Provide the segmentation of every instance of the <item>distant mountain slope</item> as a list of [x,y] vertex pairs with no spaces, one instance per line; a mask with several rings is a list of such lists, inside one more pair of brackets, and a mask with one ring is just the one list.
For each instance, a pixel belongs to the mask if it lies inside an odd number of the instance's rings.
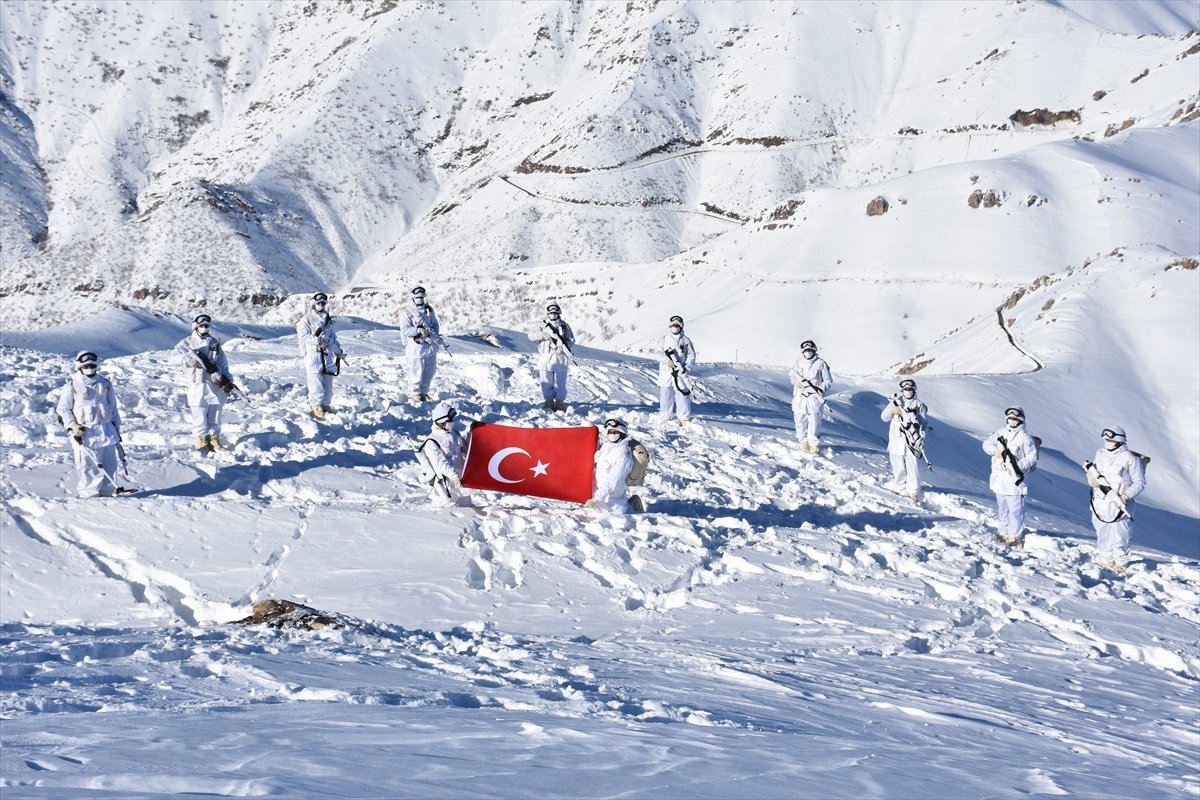
[[[286,298],[318,288],[340,292],[342,310],[386,320],[414,281],[432,287],[451,330],[487,323],[518,326],[550,295],[568,301],[590,339],[630,349],[657,330],[665,313],[685,312],[713,358],[781,363],[792,357],[791,339],[828,328],[830,314],[871,335],[839,344],[843,366],[870,372],[911,357],[1030,281],[1122,247],[1152,243],[1172,259],[1200,253],[1197,187],[1200,157],[1200,41],[1195,6],[1175,3],[1106,4],[1108,12],[1077,3],[439,3],[360,0],[342,4],[3,4],[0,37],[5,204],[0,310],[7,328],[35,328],[126,303],[183,314],[200,305],[226,318],[285,322],[296,315]],[[888,211],[866,216],[876,196]]]

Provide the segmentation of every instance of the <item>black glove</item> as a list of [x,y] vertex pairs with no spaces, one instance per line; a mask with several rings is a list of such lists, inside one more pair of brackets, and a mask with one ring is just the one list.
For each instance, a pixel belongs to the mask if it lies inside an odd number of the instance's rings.
[[77,443],[82,444],[83,438],[86,428],[81,424],[77,422],[73,422],[68,427],[73,437]]
[[233,392],[235,387],[233,381],[227,376],[221,375],[217,377],[216,382],[219,388],[223,390],[227,395],[231,395]]

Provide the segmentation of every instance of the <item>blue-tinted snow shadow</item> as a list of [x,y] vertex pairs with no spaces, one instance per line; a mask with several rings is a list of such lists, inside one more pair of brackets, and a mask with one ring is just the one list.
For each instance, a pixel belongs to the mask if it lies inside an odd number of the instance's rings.
[[818,506],[803,506],[792,511],[766,505],[750,509],[734,508],[693,500],[673,500],[651,499],[647,508],[647,515],[659,514],[706,520],[731,517],[744,521],[755,529],[770,527],[797,528],[806,523],[815,527],[826,528],[845,526],[857,532],[876,531],[892,531],[917,532],[930,529],[939,522],[952,521],[952,517],[896,512],[880,512],[864,511],[845,513]]
[[[293,479],[310,470],[325,467],[370,469],[377,472],[392,472],[405,463],[415,463],[415,456],[410,448],[402,447],[385,452],[368,453],[352,448],[328,452],[306,459],[271,460],[228,464],[214,463],[218,470],[215,477],[201,476],[185,484],[144,491],[138,496],[203,497],[218,494],[230,489],[240,494],[255,496],[261,494],[263,487],[273,481]],[[335,423],[324,423],[315,437],[305,440],[314,443],[329,443],[368,437],[385,428],[414,440],[428,431],[425,421],[393,416],[383,421],[340,427]],[[265,453],[259,458],[270,459],[271,453]],[[272,441],[266,433],[261,435],[265,441]]]

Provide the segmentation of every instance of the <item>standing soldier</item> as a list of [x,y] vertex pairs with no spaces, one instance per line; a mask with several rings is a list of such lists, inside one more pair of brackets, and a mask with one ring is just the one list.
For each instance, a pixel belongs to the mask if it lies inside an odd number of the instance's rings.
[[297,324],[298,345],[307,376],[308,398],[312,415],[319,420],[332,411],[331,402],[333,390],[333,378],[340,374],[341,364],[347,359],[334,330],[334,320],[327,311],[328,299],[327,294],[319,292],[313,295],[310,309]]
[[177,344],[175,350],[186,372],[187,398],[192,416],[192,429],[196,449],[202,453],[225,449],[220,437],[221,425],[220,420],[223,404],[234,388],[225,353],[219,341],[210,334],[211,315],[201,314],[193,318],[193,332]]
[[1025,497],[1028,491],[1026,477],[1037,465],[1038,449],[1034,438],[1025,429],[1025,417],[1022,408],[1013,406],[1005,410],[1006,424],[986,439],[983,444],[983,450],[992,456],[989,486],[996,496],[998,528],[997,539],[1012,546],[1023,547],[1023,538]]
[[120,441],[120,417],[113,386],[106,377],[98,373],[98,356],[92,351],[80,351],[75,358],[75,370],[59,394],[56,410],[60,419],[71,434],[78,479],[78,496],[82,498],[101,496],[109,497],[117,495],[116,471],[118,464],[118,449]]
[[627,440],[628,428],[624,421],[616,418],[610,418],[604,422],[605,437],[595,456],[595,468],[593,484],[593,497],[586,502],[585,506],[616,513],[628,514],[631,510],[627,498],[627,478],[634,466],[634,459]]
[[442,401],[437,404],[432,413],[433,426],[429,435],[418,444],[416,449],[418,460],[422,465],[424,478],[430,485],[431,499],[437,503],[455,504],[462,495],[461,476],[466,460],[468,445],[467,439],[453,426],[458,412],[452,404]]
[[566,409],[568,362],[574,360],[572,353],[575,341],[572,329],[566,321],[561,318],[560,306],[556,303],[552,303],[546,307],[547,315],[538,331],[530,335],[531,339],[539,342],[538,347],[539,353],[538,364],[544,409],[562,411]]
[[683,331],[683,317],[676,315],[670,317],[668,333],[662,337],[658,346],[660,365],[658,383],[660,390],[660,422],[666,423],[678,416],[679,425],[683,426],[690,420],[692,408],[692,382],[689,374],[696,364],[696,353],[693,343]]
[[407,368],[411,398],[414,402],[427,402],[432,399],[429,393],[432,380],[436,371],[438,347],[442,344],[438,319],[434,309],[426,301],[426,290],[420,285],[411,290],[411,300],[408,306],[400,310],[401,324],[401,334],[407,338],[406,349]]
[[928,407],[917,397],[915,381],[906,379],[899,383],[901,391],[899,395],[893,394],[888,405],[882,410],[881,419],[889,423],[888,449],[892,471],[892,479],[885,487],[904,494],[913,499],[918,499],[920,492],[919,458],[923,454]]
[[816,454],[819,448],[819,437],[826,394],[832,384],[830,369],[824,359],[818,356],[815,341],[805,340],[801,345],[801,355],[789,372],[794,388],[793,407],[795,430],[801,449]]
[[1134,500],[1145,489],[1145,464],[1149,459],[1128,449],[1125,430],[1120,426],[1113,426],[1102,431],[1103,444],[1092,460],[1084,465],[1092,491],[1090,504],[1093,524],[1097,537],[1097,561],[1100,566],[1120,573],[1126,571],[1130,553],[1130,543],[1132,527],[1132,512]]

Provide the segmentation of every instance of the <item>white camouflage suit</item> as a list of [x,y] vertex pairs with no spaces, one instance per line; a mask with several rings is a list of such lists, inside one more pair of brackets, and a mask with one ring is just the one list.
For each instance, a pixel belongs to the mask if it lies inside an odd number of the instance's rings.
[[431,382],[436,372],[440,333],[440,326],[435,310],[427,303],[418,305],[415,299],[400,312],[400,332],[406,339],[405,353],[410,394],[416,398],[423,400],[428,400]]
[[819,445],[819,440],[825,396],[832,384],[831,375],[828,364],[812,349],[813,358],[800,357],[788,372],[794,386],[793,409],[795,429],[798,441],[807,449],[815,451]]
[[[220,420],[222,407],[228,396],[217,384],[217,378],[233,381],[229,371],[227,358],[217,339],[209,334],[202,335],[195,330],[176,345],[175,352],[183,367],[189,408],[191,409],[193,435],[198,438],[211,436],[219,439],[221,430]],[[216,369],[216,373],[210,374],[196,352],[200,350]]]
[[[78,479],[78,497],[114,496],[117,490],[116,473],[118,466],[117,444],[120,439],[119,429],[121,422],[114,390],[109,380],[99,373],[89,378],[77,370],[68,380],[59,395],[56,410],[65,427],[82,426],[82,432],[77,427],[71,438]],[[76,441],[75,432],[81,432],[82,441]]]
[[1003,456],[1004,447],[1001,443],[1001,438],[1005,441],[1022,474],[1026,475],[1037,463],[1037,449],[1032,437],[1022,422],[1014,426],[1007,425],[989,436],[983,443],[983,451],[992,456],[989,486],[996,496],[998,529],[1000,535],[1017,539],[1023,538],[1025,496],[1027,495],[1028,480],[1022,477],[1018,483],[1018,476],[1009,459]]
[[606,438],[595,455],[595,467],[592,506],[610,512],[625,514],[630,512],[626,491],[626,479],[633,467],[633,458],[626,437],[615,441]]
[[[1145,488],[1145,470],[1142,460],[1128,448],[1123,441],[1113,450],[1102,446],[1093,457],[1093,466],[1089,471],[1089,483],[1094,483],[1091,494],[1092,521],[1097,537],[1097,562],[1124,566],[1129,559],[1134,500]],[[1114,494],[1123,500],[1125,507],[1123,512]],[[1101,490],[1100,485],[1111,487],[1108,492]]]
[[329,411],[333,392],[333,375],[341,369],[338,360],[346,358],[334,329],[333,319],[326,311],[311,308],[297,324],[298,345],[307,378],[308,402],[314,409],[319,408],[325,412]]
[[564,320],[547,317],[539,329],[530,334],[530,339],[538,342],[539,355],[537,362],[543,399],[547,406],[557,408],[565,406],[567,395],[568,368],[575,339],[570,325]]
[[917,495],[920,487],[919,457],[909,445],[909,438],[919,448],[923,441],[922,434],[926,425],[927,407],[916,395],[915,390],[912,397],[897,396],[882,410],[881,419],[889,423],[888,450],[892,473],[891,482],[895,489],[909,495]]
[[443,428],[435,423],[432,428],[430,434],[419,443],[417,448],[425,482],[430,485],[430,498],[436,502],[455,503],[461,495],[461,475],[466,462],[468,443],[466,437],[451,424]]
[[688,375],[695,367],[697,360],[695,347],[680,325],[678,333],[670,332],[659,340],[657,350],[660,363],[658,381],[660,389],[660,415],[665,422],[676,416],[681,423],[689,420],[692,414],[691,383]]

